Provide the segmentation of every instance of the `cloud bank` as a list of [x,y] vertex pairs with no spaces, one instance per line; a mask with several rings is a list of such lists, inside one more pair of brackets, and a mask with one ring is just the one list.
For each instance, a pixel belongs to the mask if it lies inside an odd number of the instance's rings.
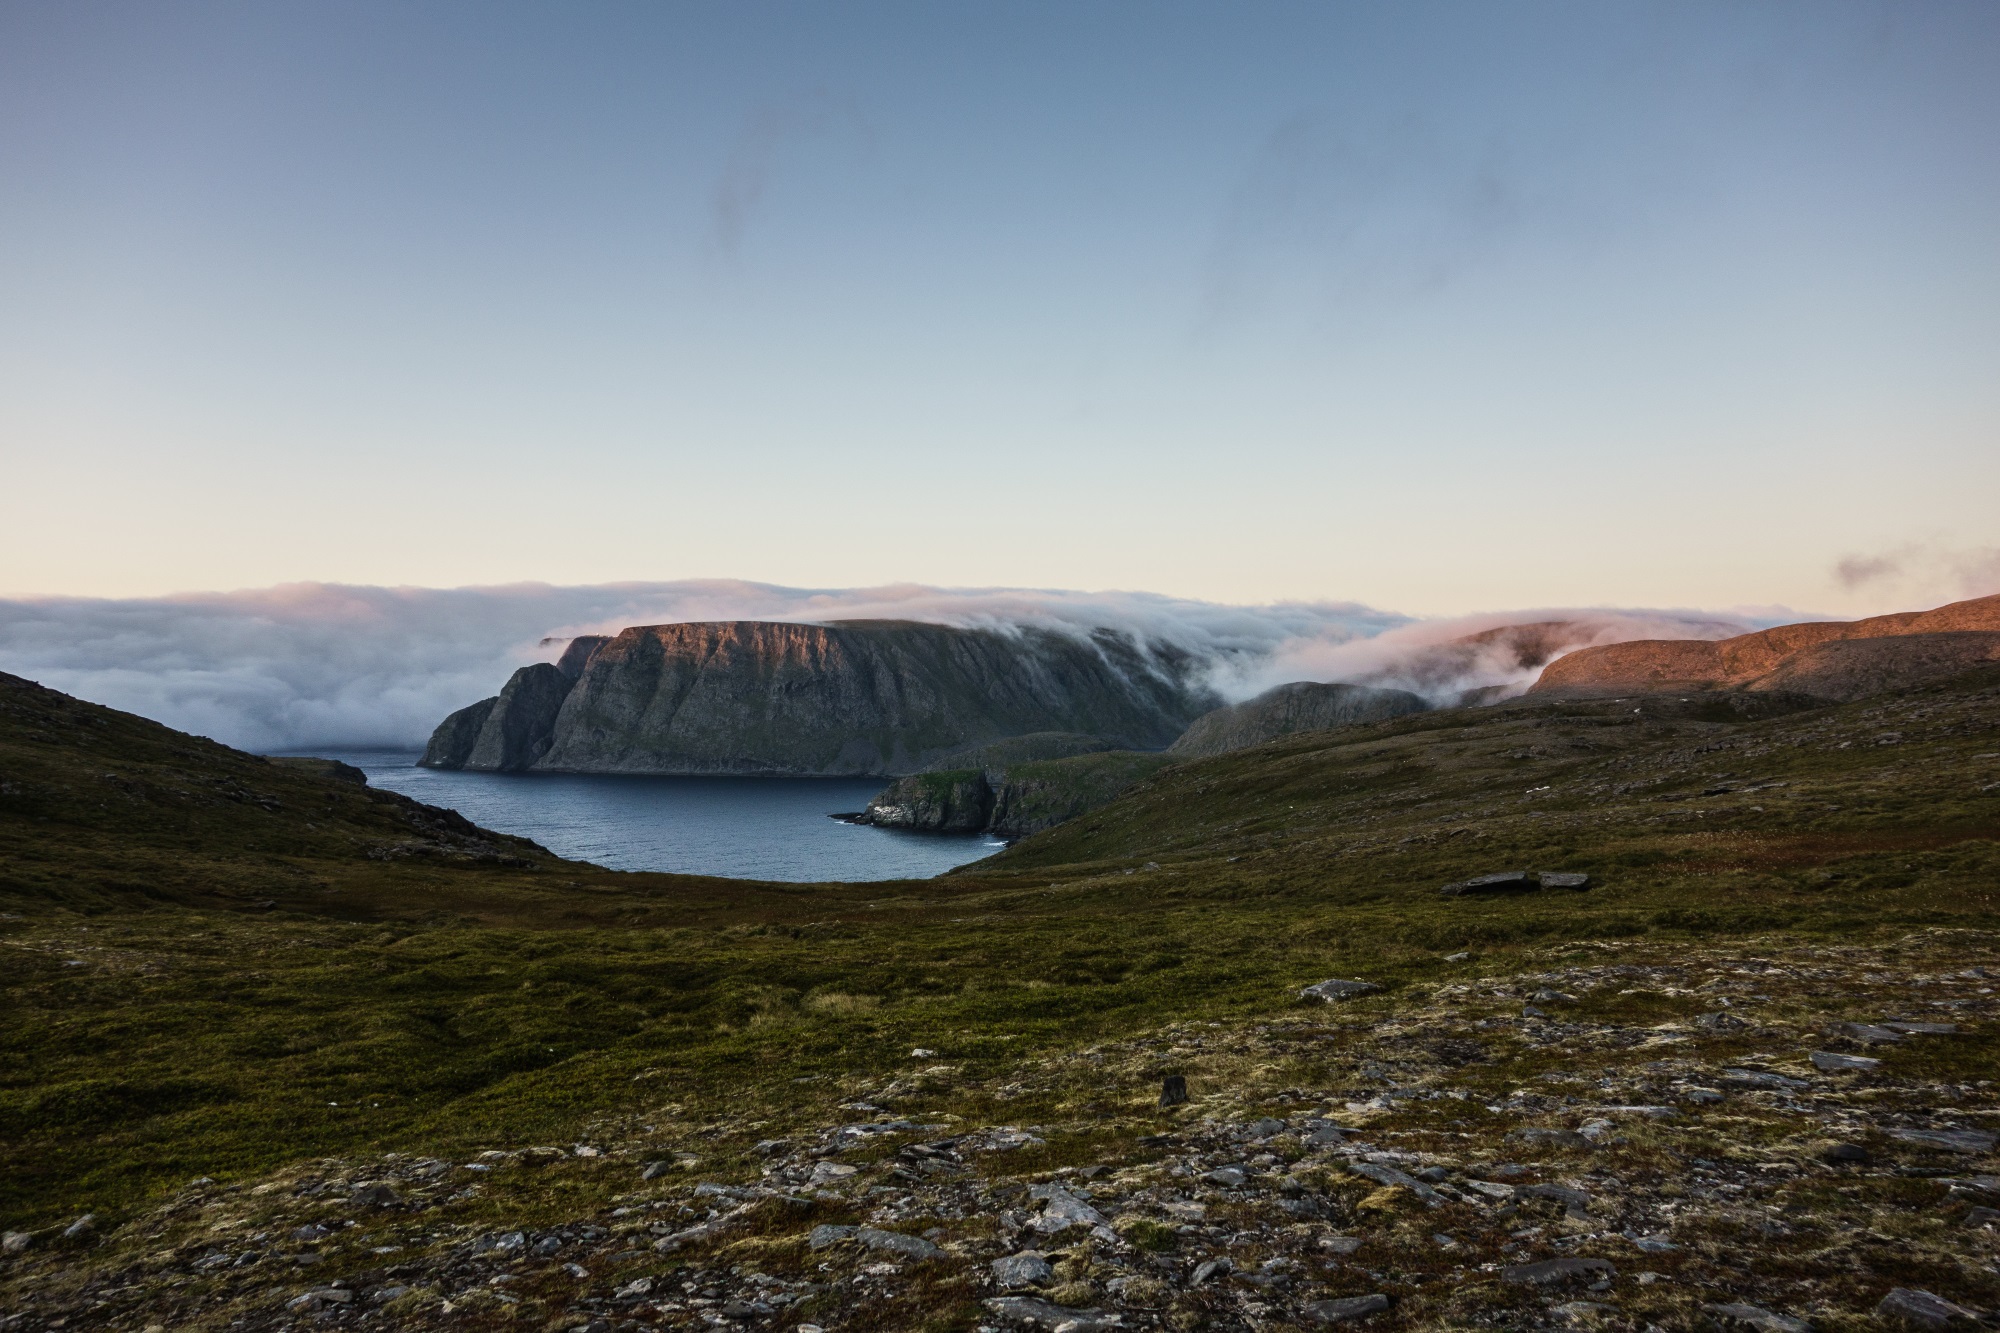
[[255,751],[418,746],[447,712],[494,693],[515,667],[557,656],[569,637],[643,624],[693,620],[754,619],[806,622],[885,617],[984,627],[1038,626],[1077,632],[1105,626],[1191,652],[1208,662],[1216,689],[1234,699],[1289,680],[1350,680],[1402,685],[1443,701],[1465,688],[1524,685],[1533,675],[1504,636],[1467,646],[1452,640],[1510,625],[1562,622],[1554,637],[1570,647],[1637,637],[1714,638],[1756,627],[1752,621],[1675,612],[1538,611],[1425,621],[1352,603],[1329,602],[1234,606],[1144,593],[935,588],[907,585],[865,589],[802,589],[723,580],[560,587],[535,584],[450,590],[299,584],[257,590],[128,600],[53,598],[0,600],[0,669],[72,694]]

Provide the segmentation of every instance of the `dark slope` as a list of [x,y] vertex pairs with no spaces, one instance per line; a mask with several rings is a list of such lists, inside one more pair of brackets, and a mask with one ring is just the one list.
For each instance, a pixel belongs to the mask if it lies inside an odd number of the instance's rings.
[[1196,720],[1168,749],[1177,758],[1207,757],[1259,745],[1282,736],[1388,719],[1428,710],[1429,704],[1421,697],[1408,691],[1344,684],[1297,682],[1277,686],[1245,702],[1216,709]]
[[0,892],[38,894],[76,906],[114,896],[166,900],[287,898],[319,889],[314,866],[378,867],[396,861],[533,870],[556,860],[533,842],[477,828],[458,814],[364,786],[330,765],[267,760],[0,673]]

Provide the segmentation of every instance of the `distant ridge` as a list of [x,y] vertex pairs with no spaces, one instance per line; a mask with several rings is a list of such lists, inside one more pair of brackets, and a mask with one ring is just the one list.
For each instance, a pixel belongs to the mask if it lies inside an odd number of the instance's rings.
[[1841,701],[1915,685],[2000,659],[2000,594],[1954,603],[1928,611],[1891,614],[1848,622],[1802,622],[1722,640],[1640,640],[1579,650],[1550,662],[1529,693],[1577,696],[1719,690],[1785,691]]
[[822,625],[730,620],[633,627],[607,639],[575,640],[558,663],[522,667],[497,696],[453,713],[438,726],[422,761],[428,767],[505,771],[661,774],[899,775],[915,772],[952,753],[1031,733],[1060,732],[1095,738],[1109,748],[1160,750],[1218,700],[1196,681],[1196,661],[1183,652],[1104,628],[1083,636],[1038,629],[988,630],[899,621],[851,621]]
[[1262,744],[1285,735],[1384,720],[1426,710],[1429,706],[1422,697],[1406,691],[1347,684],[1296,682],[1278,686],[1242,703],[1216,709],[1196,720],[1168,749],[1177,760],[1207,757]]

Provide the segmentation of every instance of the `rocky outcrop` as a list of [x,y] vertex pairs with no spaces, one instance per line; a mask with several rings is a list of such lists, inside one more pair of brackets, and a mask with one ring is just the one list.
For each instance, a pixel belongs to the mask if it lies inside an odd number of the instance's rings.
[[558,670],[573,683],[580,678],[591,657],[602,647],[611,641],[611,636],[589,635],[571,639],[555,665]]
[[549,748],[557,716],[575,681],[556,665],[537,663],[516,671],[489,709],[462,766],[479,770],[513,771],[529,767]]
[[1285,735],[1382,720],[1426,710],[1429,706],[1422,697],[1406,691],[1345,684],[1297,682],[1273,688],[1246,702],[1217,709],[1196,720],[1168,749],[1175,758],[1188,759],[1211,756],[1256,746]]
[[826,625],[720,622],[634,627],[608,639],[573,640],[560,662],[521,669],[497,698],[454,713],[440,725],[422,762],[430,766],[515,771],[676,774],[901,774],[919,771],[956,751],[1030,733],[1059,732],[1092,738],[1089,743],[1143,749],[1161,748],[1216,701],[1194,681],[1196,663],[1184,654],[1105,629],[1081,637],[1043,630],[973,630],[909,622],[857,621]]
[[1530,693],[1578,697],[1719,690],[1782,691],[1831,700],[1847,700],[1924,683],[2000,659],[2000,595],[1955,603],[1930,611],[1890,615],[1849,622],[1805,622],[1717,641],[1645,640],[1584,649],[1556,659],[1545,668]]
[[1173,762],[1166,753],[1105,750],[1060,758],[1010,763],[999,769],[961,768],[926,772],[902,778],[877,795],[853,822],[924,832],[959,833],[987,832],[1007,838],[1025,837],[1102,806]]
[[497,700],[494,696],[453,712],[435,729],[419,762],[421,766],[446,769],[459,769],[464,767]]

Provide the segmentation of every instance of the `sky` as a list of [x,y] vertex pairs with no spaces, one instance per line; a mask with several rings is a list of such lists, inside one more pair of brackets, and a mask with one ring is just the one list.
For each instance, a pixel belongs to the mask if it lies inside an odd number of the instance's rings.
[[1989,3],[1168,4],[242,3],[0,3],[0,596],[123,599],[312,582],[408,588],[738,579],[807,590],[887,586],[1127,589],[1216,604],[1349,603],[1423,617],[1546,605],[1885,612],[2000,588],[2000,7]]

